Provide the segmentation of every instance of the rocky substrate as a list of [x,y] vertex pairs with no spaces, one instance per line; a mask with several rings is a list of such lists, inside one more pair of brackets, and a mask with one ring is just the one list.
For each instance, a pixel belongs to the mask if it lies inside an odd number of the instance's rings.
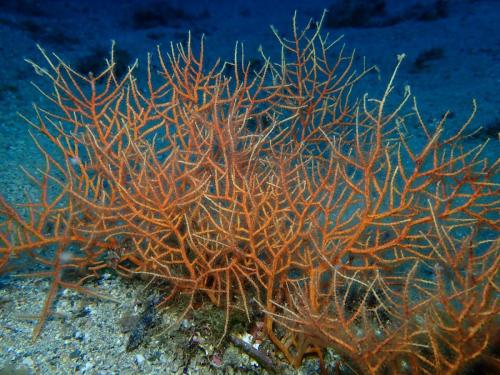
[[[50,280],[8,276],[0,277],[0,374],[177,374],[269,374],[257,361],[227,339],[217,346],[220,336],[213,325],[224,321],[224,312],[206,304],[178,321],[182,310],[182,301],[161,311],[154,311],[150,296],[155,294],[141,281],[128,281],[105,272],[101,279],[88,282],[85,286],[117,301],[93,298],[70,290],[62,291],[53,306],[54,313],[46,323],[39,337],[33,341],[33,330],[36,324],[34,317],[41,311]],[[249,344],[271,358],[280,374],[319,374],[319,361],[310,358],[298,371],[285,365],[282,357],[266,339],[258,342],[251,333],[239,331],[231,337]]]

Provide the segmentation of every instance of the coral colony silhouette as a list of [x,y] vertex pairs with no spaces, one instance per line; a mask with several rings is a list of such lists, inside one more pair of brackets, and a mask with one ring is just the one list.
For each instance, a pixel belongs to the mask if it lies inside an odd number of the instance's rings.
[[42,51],[46,66],[33,64],[37,72],[52,81],[52,92],[41,92],[51,103],[48,109],[36,108],[36,121],[27,120],[33,128],[33,139],[45,161],[45,169],[26,173],[41,195],[14,207],[0,197],[0,264],[6,273],[13,259],[25,255],[40,267],[29,275],[50,278],[51,284],[33,336],[40,335],[59,290],[67,288],[96,296],[100,294],[85,287],[85,281],[110,268],[125,276],[140,274],[167,283],[160,306],[183,294],[188,301],[187,313],[201,297],[226,310],[225,336],[230,316],[238,309],[252,319],[255,308],[264,313],[266,334],[292,365],[299,366],[305,355],[318,355],[323,365],[324,349],[330,347],[341,355],[343,363],[361,373],[453,373],[479,358],[498,365],[498,361],[489,350],[498,343],[499,194],[498,185],[499,160],[491,162],[482,156],[484,145],[466,147],[463,141],[473,114],[456,134],[445,136],[446,115],[436,124],[426,124],[408,88],[395,87],[396,73],[405,56],[398,55],[394,71],[380,97],[356,96],[357,84],[372,68],[354,69],[354,55],[321,31],[321,22],[298,28],[295,15],[290,40],[273,31],[282,50],[281,59],[273,61],[262,52],[263,63],[255,72],[238,44],[232,62],[207,65],[203,41],[194,47],[191,39],[168,50],[149,60],[146,85],[139,83],[133,67],[118,79],[112,52],[107,69],[98,74],[81,75],[60,59]]

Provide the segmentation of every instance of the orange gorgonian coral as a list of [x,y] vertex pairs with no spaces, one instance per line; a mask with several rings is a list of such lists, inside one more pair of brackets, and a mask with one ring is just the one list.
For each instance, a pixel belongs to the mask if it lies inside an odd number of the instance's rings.
[[[158,51],[159,73],[154,72],[150,59],[144,88],[136,79],[133,66],[123,78],[116,77],[113,54],[106,70],[96,75],[81,75],[63,61],[42,51],[48,66],[33,66],[52,82],[52,92],[41,92],[52,104],[48,110],[36,108],[37,120],[27,120],[35,130],[33,138],[47,165],[39,176],[26,173],[40,191],[40,197],[15,208],[0,197],[0,267],[5,267],[14,258],[24,253],[45,269],[31,275],[49,277],[53,280],[33,336],[39,335],[60,287],[97,295],[83,284],[105,268],[113,268],[122,275],[141,274],[167,282],[172,286],[163,303],[180,294],[188,295],[190,310],[196,296],[203,295],[226,310],[226,322],[234,309],[244,310],[250,319],[250,300],[255,300],[265,314],[266,335],[295,367],[300,365],[305,354],[317,354],[323,361],[324,349],[331,346],[343,359],[338,365],[363,373],[453,373],[480,357],[497,367],[500,361],[489,352],[498,333],[499,202],[498,160],[489,161],[481,155],[485,145],[467,147],[462,141],[473,115],[455,135],[445,137],[446,114],[436,126],[425,124],[413,100],[407,87],[396,104],[392,98],[396,73],[404,56],[399,56],[393,73],[381,97],[355,96],[357,84],[371,69],[353,70],[353,56],[321,32],[321,22],[299,30],[294,16],[291,40],[276,35],[283,54],[277,63],[262,53],[263,65],[256,72],[244,58],[243,49],[238,45],[232,62],[206,64],[203,40],[197,53],[190,42],[172,47],[166,56]],[[65,270],[77,270],[85,275],[78,283],[66,281]]]

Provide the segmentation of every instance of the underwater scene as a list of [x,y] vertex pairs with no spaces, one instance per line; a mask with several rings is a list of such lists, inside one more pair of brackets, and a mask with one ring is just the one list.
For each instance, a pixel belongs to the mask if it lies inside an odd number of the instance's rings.
[[496,0],[356,0],[264,1],[122,0],[0,0],[0,339],[0,374],[449,374],[500,374],[500,161],[500,2]]

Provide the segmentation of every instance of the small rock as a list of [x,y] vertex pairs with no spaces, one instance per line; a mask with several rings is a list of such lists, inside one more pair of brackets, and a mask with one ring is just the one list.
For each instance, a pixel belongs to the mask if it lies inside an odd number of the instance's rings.
[[27,367],[31,367],[30,368],[34,367],[34,362],[32,358],[31,357],[27,357],[22,360],[22,364]]
[[139,367],[140,366],[145,362],[145,357],[141,354],[136,354],[135,359],[135,361]]
[[88,371],[93,367],[93,363],[89,362],[86,362],[83,368],[82,367],[82,372],[84,372],[84,373]]
[[81,356],[81,351],[78,349],[73,350],[69,355],[69,358],[74,359],[79,359]]
[[182,320],[180,325],[183,330],[186,330],[190,328],[191,324],[188,319],[184,319]]

